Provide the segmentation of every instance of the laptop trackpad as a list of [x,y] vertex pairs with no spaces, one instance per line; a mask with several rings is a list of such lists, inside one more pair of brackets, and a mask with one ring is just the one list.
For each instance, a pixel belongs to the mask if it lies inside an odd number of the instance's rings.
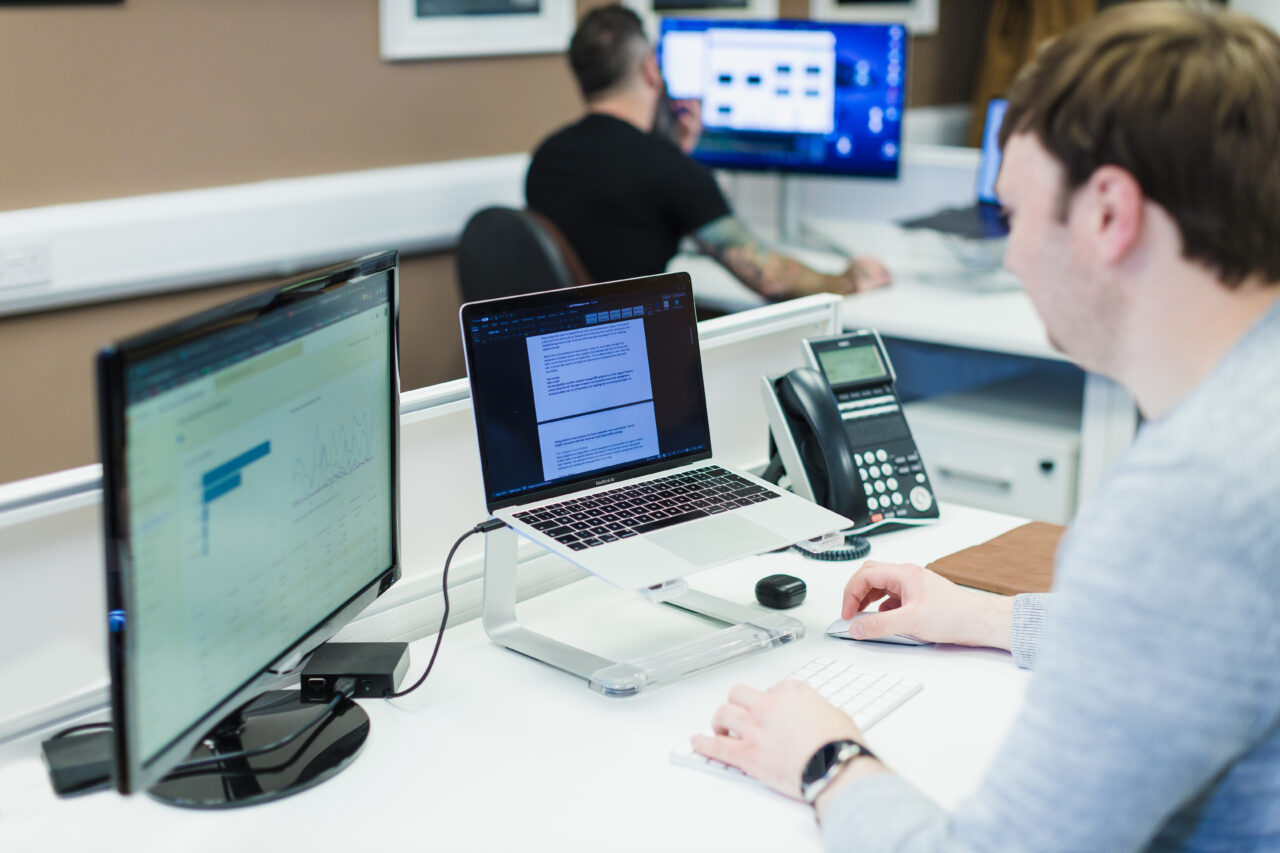
[[645,535],[645,539],[695,564],[708,565],[723,561],[727,552],[742,555],[763,553],[789,544],[784,538],[759,525],[734,515],[720,515],[681,524]]

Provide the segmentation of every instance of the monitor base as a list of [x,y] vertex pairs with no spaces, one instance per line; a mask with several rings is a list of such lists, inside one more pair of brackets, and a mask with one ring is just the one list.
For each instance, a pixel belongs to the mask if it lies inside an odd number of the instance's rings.
[[[345,768],[358,754],[368,736],[369,720],[364,710],[345,697],[330,715],[294,741],[278,749],[252,757],[229,760],[223,768],[216,765],[184,771],[176,770],[148,790],[149,795],[162,802],[189,808],[214,809],[252,805],[286,797],[316,785]],[[299,691],[267,691],[226,718],[191,751],[188,762],[260,748],[275,742],[296,731],[324,710],[324,704],[301,703]]]

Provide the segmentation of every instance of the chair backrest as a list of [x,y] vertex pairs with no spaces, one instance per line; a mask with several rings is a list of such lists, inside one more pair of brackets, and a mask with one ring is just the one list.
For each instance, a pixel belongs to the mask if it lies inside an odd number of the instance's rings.
[[590,280],[572,249],[550,222],[530,211],[504,207],[489,207],[474,213],[464,228],[456,252],[459,285],[464,302],[560,288],[586,283]]

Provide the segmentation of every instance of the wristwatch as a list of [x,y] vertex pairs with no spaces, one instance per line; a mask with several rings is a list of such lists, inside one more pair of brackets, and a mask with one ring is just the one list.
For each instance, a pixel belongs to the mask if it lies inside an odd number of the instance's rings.
[[869,749],[850,739],[843,739],[830,742],[819,748],[808,761],[802,773],[800,789],[803,800],[812,806],[820,794],[835,778],[847,763],[860,756],[876,757]]

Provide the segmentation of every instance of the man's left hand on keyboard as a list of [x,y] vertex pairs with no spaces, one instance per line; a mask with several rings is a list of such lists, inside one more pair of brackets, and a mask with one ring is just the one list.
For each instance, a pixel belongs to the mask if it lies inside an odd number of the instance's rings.
[[[800,681],[788,679],[764,691],[742,685],[735,686],[730,692],[728,701],[713,716],[713,735],[697,734],[690,739],[695,752],[739,768],[787,797],[800,798],[800,777],[805,765],[819,748],[832,741],[846,739],[864,742],[862,732],[848,715],[832,705],[810,686]],[[884,768],[876,760],[866,759],[856,763]]]

